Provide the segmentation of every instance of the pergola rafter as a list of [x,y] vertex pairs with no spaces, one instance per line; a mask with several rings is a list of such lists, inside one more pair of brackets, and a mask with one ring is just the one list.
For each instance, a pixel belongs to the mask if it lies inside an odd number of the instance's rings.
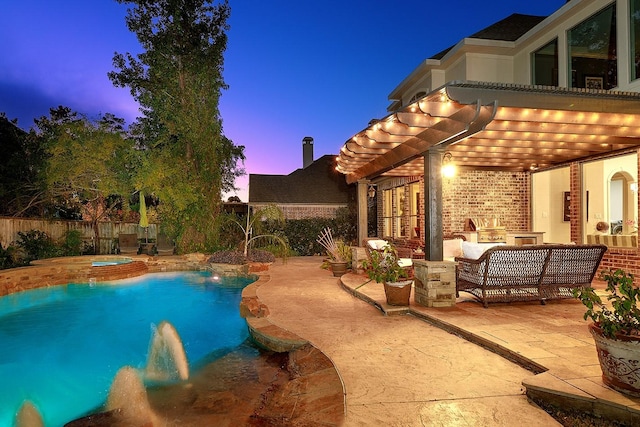
[[346,142],[338,157],[338,170],[345,174],[349,183],[364,179],[370,180],[380,176],[404,176],[424,174],[424,154],[434,150],[451,152],[457,166],[462,167],[521,171],[555,166],[576,160],[640,148],[640,93],[622,92],[467,82],[452,82],[374,123]]

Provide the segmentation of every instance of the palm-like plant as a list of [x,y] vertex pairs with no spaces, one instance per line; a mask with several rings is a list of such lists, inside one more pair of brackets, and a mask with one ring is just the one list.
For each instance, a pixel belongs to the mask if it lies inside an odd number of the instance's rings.
[[264,241],[268,244],[279,244],[283,249],[283,259],[288,252],[288,245],[285,239],[274,234],[262,234],[262,222],[269,220],[280,222],[284,222],[285,218],[283,213],[277,206],[272,204],[253,211],[249,210],[246,217],[246,224],[243,225],[240,221],[234,219],[233,222],[237,224],[241,229],[244,235],[244,244],[243,252],[246,258],[250,245],[260,240]]

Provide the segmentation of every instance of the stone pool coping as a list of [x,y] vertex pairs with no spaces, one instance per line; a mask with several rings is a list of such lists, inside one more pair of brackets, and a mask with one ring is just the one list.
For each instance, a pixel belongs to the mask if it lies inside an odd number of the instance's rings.
[[259,300],[257,292],[261,286],[271,282],[271,276],[267,274],[260,274],[259,279],[243,289],[240,307],[240,314],[246,321],[252,339],[260,346],[271,351],[281,353],[288,352],[292,358],[300,352],[306,354],[311,347],[318,360],[309,366],[301,376],[304,386],[304,392],[295,388],[283,389],[282,394],[290,393],[289,398],[280,399],[284,402],[293,402],[300,406],[296,411],[295,404],[291,408],[299,415],[295,418],[296,422],[314,422],[317,416],[322,425],[333,426],[342,425],[346,416],[346,390],[343,380],[331,359],[325,355],[322,351],[305,339],[292,332],[275,325],[269,320],[269,308]]
[[[258,263],[252,263],[245,265],[213,264],[207,262],[209,256],[201,253],[191,253],[193,254],[164,256],[134,255],[129,256],[115,255],[107,255],[64,257],[53,258],[33,261],[31,266],[0,270],[0,297],[13,293],[37,288],[81,282],[89,282],[92,277],[98,282],[124,279],[140,276],[148,273],[209,270],[220,275],[252,274],[259,271],[263,271],[268,268],[268,264]],[[125,258],[131,259],[131,263],[103,266],[92,266],[93,261],[121,260]]]

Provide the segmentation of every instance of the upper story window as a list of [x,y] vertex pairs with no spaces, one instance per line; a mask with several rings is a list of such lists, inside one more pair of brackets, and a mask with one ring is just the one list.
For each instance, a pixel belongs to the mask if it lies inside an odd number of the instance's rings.
[[427,94],[426,93],[425,91],[421,91],[413,95],[409,101],[409,105],[410,104],[423,97]]
[[558,86],[558,41],[555,39],[536,51],[532,53],[532,84],[537,85]]
[[640,0],[630,0],[630,13],[631,17],[630,26],[630,45],[631,53],[630,58],[632,58],[631,65],[631,79],[634,80],[640,78]]
[[598,89],[610,89],[617,86],[617,52],[616,29],[616,13],[615,2],[598,13],[589,18],[568,31],[568,41],[571,77],[571,87]]

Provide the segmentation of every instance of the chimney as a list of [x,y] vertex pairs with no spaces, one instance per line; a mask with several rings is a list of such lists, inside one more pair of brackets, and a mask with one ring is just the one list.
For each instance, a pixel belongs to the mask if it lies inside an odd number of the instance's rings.
[[305,168],[314,162],[313,156],[313,138],[308,136],[303,138],[303,168]]

